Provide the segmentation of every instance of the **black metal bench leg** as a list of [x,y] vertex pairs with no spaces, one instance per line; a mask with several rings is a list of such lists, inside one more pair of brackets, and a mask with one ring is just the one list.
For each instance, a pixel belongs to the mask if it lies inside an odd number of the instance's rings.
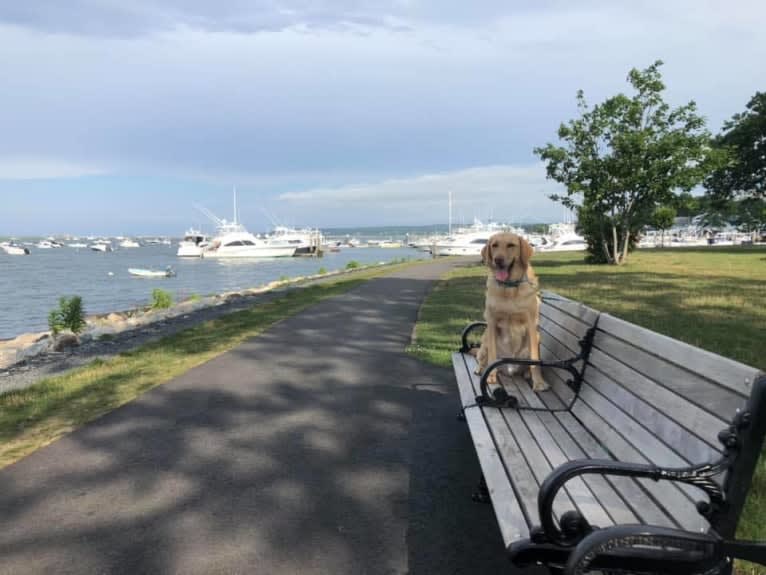
[[472,501],[479,503],[491,503],[490,495],[485,479],[484,475],[482,474],[479,481],[476,491],[472,495]]

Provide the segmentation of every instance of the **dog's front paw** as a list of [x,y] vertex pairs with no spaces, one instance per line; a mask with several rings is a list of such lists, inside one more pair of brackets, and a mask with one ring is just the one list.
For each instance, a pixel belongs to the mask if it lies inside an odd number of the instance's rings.
[[537,378],[533,378],[533,391],[538,392],[549,390],[550,387],[545,380],[541,377]]
[[492,372],[488,374],[486,380],[489,385],[497,385],[498,381],[497,380],[497,370],[493,370]]

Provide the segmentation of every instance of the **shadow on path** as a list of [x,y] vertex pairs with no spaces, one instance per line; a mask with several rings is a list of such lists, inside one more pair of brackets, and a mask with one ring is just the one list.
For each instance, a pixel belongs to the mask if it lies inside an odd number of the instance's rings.
[[450,371],[425,366],[404,354],[420,302],[444,264],[369,282],[352,292],[321,303],[277,325],[262,335],[158,388],[0,472],[0,573],[414,573],[491,573],[509,570],[491,507],[472,503],[469,496],[480,473],[466,427],[455,419],[458,403]]

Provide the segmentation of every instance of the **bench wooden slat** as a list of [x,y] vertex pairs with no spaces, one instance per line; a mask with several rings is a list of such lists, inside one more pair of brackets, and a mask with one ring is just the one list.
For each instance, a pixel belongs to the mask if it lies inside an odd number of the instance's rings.
[[563,330],[570,334],[575,344],[573,350],[579,350],[579,346],[576,342],[583,337],[593,324],[584,322],[563,312],[555,307],[547,305],[542,305],[540,309],[540,320],[545,320],[560,327]]
[[[506,471],[480,408],[470,407],[465,410],[465,415],[482,471],[486,480],[501,533],[506,546],[512,542],[527,537],[529,533],[529,528],[512,486],[507,477]],[[452,357],[456,375],[462,407],[474,404],[475,395],[462,354],[456,353]]]
[[[587,379],[590,385],[632,419],[638,421],[651,430],[650,434],[655,435],[682,457],[687,463],[711,462],[719,458],[721,454],[709,445],[691,433],[676,421],[670,418],[650,404],[637,397],[605,375],[596,366],[591,366],[587,374]],[[718,430],[723,429],[724,425],[716,423]]]
[[688,370],[667,362],[645,351],[616,338],[605,332],[598,330],[594,339],[594,347],[627,365],[645,376],[711,413],[727,420],[731,419],[744,402],[744,398],[728,389],[713,383]]
[[[561,370],[552,368],[543,368],[543,375],[547,383],[551,386],[553,393],[558,399],[561,405],[554,405],[547,403],[547,407],[562,407],[570,404],[574,396],[574,392],[566,383],[567,373]],[[552,349],[547,346],[554,342],[546,339],[546,343],[541,343],[541,357],[545,360],[560,360],[562,358],[551,350]],[[548,396],[544,397],[544,401]]]
[[[613,524],[612,519],[599,501],[595,498],[586,483],[580,478],[576,478],[567,482],[567,491],[577,508],[591,524],[603,527]],[[518,411],[530,433],[538,443],[549,463],[551,470],[565,463],[570,460],[563,452],[549,430],[539,418],[537,412],[527,411]]]
[[545,332],[547,336],[551,337],[568,350],[568,358],[578,354],[580,350],[579,338],[560,325],[548,318],[541,316],[539,324],[541,332]]
[[599,312],[583,304],[551,292],[543,291],[541,299],[543,305],[550,306],[578,319],[589,326],[593,325],[599,317]]
[[[613,459],[626,462],[647,463],[651,462],[623,437],[618,430],[605,420],[590,406],[583,401],[578,401],[573,405],[572,412],[589,431],[599,439],[612,455]],[[708,524],[698,513],[689,499],[674,483],[665,481],[656,482],[646,479],[638,480],[655,501],[668,511],[671,516],[685,529],[696,531],[707,529]]]
[[[527,466],[531,469],[537,483],[537,487],[531,499],[524,502],[527,507],[536,507],[539,486],[549,474],[552,468],[534,437],[529,432],[518,411],[504,408],[502,415],[520,449]],[[553,507],[557,518],[565,512],[576,508],[570,494],[569,485],[567,485],[558,494]],[[518,460],[514,460],[514,465],[524,465]]]
[[741,395],[744,400],[750,395],[751,386],[759,371],[754,368],[724,357],[630,323],[605,313],[600,316],[599,329],[643,349],[652,354],[671,362],[688,368],[693,367],[697,373]]
[[[602,475],[586,475],[582,477],[595,496],[602,504],[614,523],[636,523],[641,521],[630,509],[628,505],[619,494],[606,480]],[[566,456],[567,460],[585,459],[589,456],[580,448],[553,413],[538,412],[537,416],[541,420]]]
[[[653,434],[594,389],[587,380],[581,391],[579,401],[584,401],[605,420],[647,461],[663,467],[684,467],[692,463],[682,457],[662,442]],[[688,484],[678,483],[678,488],[687,493],[690,499],[694,501],[707,498],[701,490]]]
[[[537,503],[537,495],[539,491],[539,484],[532,471],[528,465],[522,452],[500,411],[494,408],[482,410],[489,428],[493,429],[492,434],[499,454],[506,467],[507,475],[511,478],[517,494],[517,503],[523,511],[530,525],[540,525]],[[465,381],[470,383],[470,390],[466,395],[471,398],[471,404],[480,392],[480,377],[474,373],[476,362],[475,357],[463,355],[466,370]],[[463,383],[464,387],[468,390],[469,384]]]
[[[624,477],[610,476],[605,478],[618,492],[641,522],[656,525],[668,527],[675,527],[676,523],[651,499],[642,487],[638,485],[634,479]],[[584,428],[581,424],[570,412],[559,412],[554,415],[589,459],[611,459],[611,456],[589,431]]]
[[597,349],[593,349],[591,355],[591,362],[597,365],[596,369],[608,376],[617,384],[650,404],[655,409],[663,413],[706,442],[711,448],[720,451],[721,445],[717,438],[718,432],[728,426],[724,420],[693,404],[683,397],[637,372],[629,367]]

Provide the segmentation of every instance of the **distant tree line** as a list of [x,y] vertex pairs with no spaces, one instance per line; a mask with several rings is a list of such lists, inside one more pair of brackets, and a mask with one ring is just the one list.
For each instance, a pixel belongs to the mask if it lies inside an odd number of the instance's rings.
[[[533,150],[545,163],[548,177],[565,185],[567,193],[550,197],[577,212],[579,231],[587,238],[590,261],[617,264],[625,262],[647,225],[662,230],[668,229],[676,216],[699,216],[704,226],[719,228],[730,223],[750,232],[758,232],[766,227],[766,93],[757,92],[743,112],[733,116],[716,136],[711,135],[693,100],[674,109],[662,99],[665,88],[660,71],[663,62],[657,61],[644,70],[632,69],[627,76],[633,94],[619,94],[593,106],[588,104],[582,91],[577,94],[579,117],[559,125],[558,144],[550,143]],[[705,196],[694,196],[691,192],[702,186],[706,189]]]

